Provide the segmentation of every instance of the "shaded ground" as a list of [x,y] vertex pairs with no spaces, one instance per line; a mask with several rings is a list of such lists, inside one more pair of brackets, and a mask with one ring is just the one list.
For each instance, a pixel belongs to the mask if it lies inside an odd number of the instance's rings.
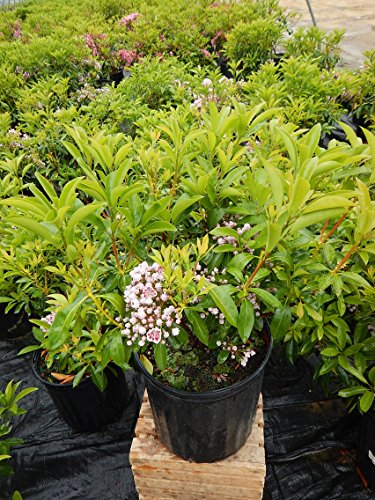
[[[375,4],[374,0],[310,0],[310,4],[312,8],[318,27],[328,31],[335,29],[346,29],[346,34],[342,44],[342,49],[343,65],[348,67],[355,68],[359,67],[364,59],[363,55],[363,51],[375,49]],[[279,0],[280,5],[291,11],[295,11],[298,15],[295,20],[297,25],[310,25],[312,21],[306,0]]]

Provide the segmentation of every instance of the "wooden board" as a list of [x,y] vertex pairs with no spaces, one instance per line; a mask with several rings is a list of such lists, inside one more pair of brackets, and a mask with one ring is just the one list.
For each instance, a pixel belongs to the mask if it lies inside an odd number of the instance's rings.
[[239,500],[260,500],[262,496],[266,470],[265,463],[262,402],[261,395],[258,404],[257,412],[251,435],[245,445],[235,454],[222,461],[211,463],[197,463],[186,461],[171,453],[159,440],[154,426],[151,408],[148,399],[147,392],[145,392],[142,407],[135,431],[135,435],[130,452],[130,460],[140,500]]

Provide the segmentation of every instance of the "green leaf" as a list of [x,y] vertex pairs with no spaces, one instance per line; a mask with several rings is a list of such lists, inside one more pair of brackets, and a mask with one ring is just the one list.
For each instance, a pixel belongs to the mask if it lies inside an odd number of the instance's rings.
[[26,353],[32,352],[36,350],[41,349],[41,346],[39,345],[31,345],[22,349],[18,354],[19,355],[28,354]]
[[330,360],[325,362],[320,369],[319,374],[321,376],[322,376],[327,373],[330,372],[336,368],[337,364],[337,359],[332,359]]
[[219,364],[223,364],[228,358],[229,354],[230,354],[228,350],[224,350],[220,351],[217,357],[217,360]]
[[310,183],[305,179],[299,176],[298,176],[294,183],[289,205],[289,211],[290,215],[294,215],[297,212],[310,196]]
[[22,216],[15,216],[13,217],[9,217],[5,220],[13,225],[21,227],[30,231],[39,236],[43,239],[51,243],[55,243],[54,233],[52,232],[40,223],[32,219]]
[[171,219],[174,223],[182,212],[183,212],[188,208],[193,206],[196,202],[202,198],[202,196],[195,196],[191,197],[185,194],[182,194],[177,200],[173,207],[171,214]]
[[144,354],[142,354],[139,356],[142,364],[148,373],[151,375],[153,374],[153,366],[152,364]]
[[291,323],[291,312],[290,308],[286,306],[282,308],[277,308],[273,316],[270,326],[271,332],[273,337],[277,340],[283,339],[289,328]]
[[142,237],[152,234],[174,231],[176,231],[177,230],[175,226],[168,222],[162,221],[158,221],[147,225],[142,233]]
[[339,363],[341,367],[349,373],[356,377],[356,378],[362,382],[367,385],[367,381],[363,375],[355,368],[351,365],[347,357],[340,354],[339,359]]
[[339,352],[336,347],[329,347],[322,350],[321,353],[323,356],[332,357],[337,356]]
[[268,179],[270,183],[273,197],[278,212],[280,212],[282,205],[283,200],[284,192],[283,182],[280,170],[276,168],[268,161],[262,158],[261,159],[262,163],[264,166],[267,173]]
[[77,312],[82,304],[87,298],[84,294],[79,294],[74,301],[58,311],[52,324],[48,331],[46,347],[49,350],[53,350],[64,344],[69,335],[69,330],[72,326],[77,316]]
[[116,332],[110,344],[110,350],[112,358],[115,364],[122,368],[125,368],[125,352],[122,337],[120,333],[121,332]]
[[88,367],[87,365],[80,370],[74,378],[73,383],[73,388],[77,386],[81,380]]
[[137,194],[133,194],[129,199],[128,203],[130,211],[132,225],[134,228],[138,226],[141,221],[144,211],[144,206],[141,200]]
[[362,396],[360,399],[360,407],[363,412],[367,412],[371,407],[373,403],[374,399],[374,393],[370,391],[366,391]]
[[232,229],[233,228],[221,227],[217,227],[210,231],[211,234],[217,236],[231,236],[238,240],[239,236],[236,230]]
[[23,500],[23,498],[19,491],[17,490],[13,493],[12,500]]
[[87,205],[86,205],[79,208],[74,212],[67,223],[66,228],[64,232],[65,237],[68,244],[73,244],[74,240],[74,230],[78,224],[86,219],[90,215],[100,209],[104,208],[104,203],[92,203]]
[[371,383],[375,386],[375,366],[371,368],[368,374],[368,377]]
[[281,237],[282,228],[279,224],[275,223],[268,222],[267,225],[267,231],[266,252],[270,253],[279,242]]
[[141,220],[141,225],[145,225],[150,220],[154,217],[156,217],[160,212],[164,211],[166,207],[169,203],[170,201],[170,197],[165,197],[164,199],[154,202],[144,213]]
[[235,277],[241,280],[243,276],[242,273],[243,270],[249,262],[253,259],[253,255],[252,255],[248,253],[242,253],[235,255],[230,261],[227,266],[227,272],[231,274]]
[[38,172],[35,172],[35,176],[43,188],[45,192],[53,203],[57,200],[57,195],[51,183],[43,176]]
[[165,344],[159,343],[154,346],[154,358],[159,369],[163,371],[166,368],[167,364],[167,350]]
[[296,142],[294,138],[287,132],[283,129],[281,128],[277,128],[277,130],[281,136],[288,153],[292,164],[292,168],[296,168],[298,163],[298,152]]
[[346,210],[342,208],[332,209],[322,210],[302,215],[295,220],[287,229],[288,233],[292,235],[304,228],[325,220],[330,218],[334,219],[341,216]]
[[[337,208],[348,208],[353,205],[353,202],[342,196],[336,196],[326,195],[309,203],[303,210],[304,214],[315,212],[322,210]],[[355,196],[355,192],[353,192],[353,197]]]
[[21,391],[16,395],[14,399],[14,403],[16,403],[29,394],[38,390],[38,388],[34,387],[30,387]]
[[238,319],[238,332],[242,342],[246,342],[250,335],[253,329],[255,320],[254,308],[252,303],[247,300],[242,302]]
[[366,388],[362,386],[353,386],[355,387],[350,387],[339,391],[338,395],[341,397],[345,398],[352,397],[352,396],[364,393],[366,390]]
[[210,290],[209,294],[212,298],[217,306],[224,315],[227,320],[232,326],[237,327],[238,321],[238,313],[237,308],[233,300],[228,292],[224,288],[219,286],[216,286]]
[[252,292],[260,298],[266,305],[272,309],[276,310],[277,309],[282,309],[283,307],[280,301],[273,295],[269,292],[265,290],[258,288],[251,288],[250,291]]
[[186,309],[184,312],[186,317],[188,321],[192,326],[192,330],[195,335],[203,344],[207,346],[209,341],[209,334],[207,326],[205,322],[196,312]]
[[125,303],[123,295],[121,295],[117,293],[111,292],[112,293],[108,293],[101,295],[100,296],[100,297],[109,302],[114,306],[118,315],[123,316],[125,315]]

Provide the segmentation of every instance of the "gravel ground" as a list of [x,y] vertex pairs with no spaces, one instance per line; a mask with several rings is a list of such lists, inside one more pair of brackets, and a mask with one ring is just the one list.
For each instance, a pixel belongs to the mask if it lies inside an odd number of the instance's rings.
[[[345,37],[342,43],[342,48],[343,66],[354,68],[359,67],[363,61],[363,52],[367,50],[371,50],[375,49],[375,4],[374,0],[310,0],[310,4],[318,27],[328,31],[335,29],[345,29],[346,33]],[[297,12],[296,25],[310,25],[312,22],[308,7],[307,0],[279,0],[281,5],[291,11]]]

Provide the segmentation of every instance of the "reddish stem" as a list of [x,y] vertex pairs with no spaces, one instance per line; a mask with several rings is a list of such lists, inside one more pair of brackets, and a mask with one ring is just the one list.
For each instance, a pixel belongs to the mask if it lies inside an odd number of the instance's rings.
[[321,242],[324,243],[335,231],[340,225],[342,222],[346,217],[348,213],[345,213],[335,224],[327,235]]
[[340,269],[347,261],[350,257],[356,250],[358,246],[358,242],[357,244],[353,245],[343,258],[337,265],[335,268],[332,272],[332,274],[336,274]]
[[322,229],[321,235],[320,238],[320,243],[323,243],[324,239],[324,234],[326,230],[330,219],[326,219],[326,220]]
[[268,257],[269,253],[265,253],[263,258],[259,261],[255,269],[247,281],[244,288],[247,289],[250,285],[254,278],[258,272],[262,267],[266,261]]

